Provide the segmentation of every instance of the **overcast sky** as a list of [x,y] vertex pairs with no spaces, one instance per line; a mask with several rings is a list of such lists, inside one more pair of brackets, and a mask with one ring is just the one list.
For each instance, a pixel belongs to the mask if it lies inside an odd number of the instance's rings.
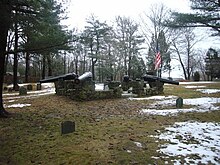
[[80,30],[81,29],[85,26],[86,22],[86,18],[88,18],[93,14],[98,17],[99,20],[104,21],[113,21],[117,15],[129,17],[134,20],[138,20],[140,17],[139,15],[144,13],[145,12],[147,13],[152,6],[152,5],[159,4],[163,3],[165,6],[173,10],[178,10],[176,11],[185,12],[190,10],[188,9],[190,9],[188,0],[73,0],[69,1],[68,9],[69,11],[68,17],[70,18],[68,20],[65,24],[69,25],[71,28],[76,27]]
[[[68,0],[68,15],[69,19],[63,22],[66,25],[68,25],[69,29],[77,28],[78,30],[82,30],[86,24],[86,19],[88,19],[92,14],[97,17],[100,21],[107,21],[108,24],[114,21],[116,16],[124,16],[129,17],[133,20],[140,22],[140,14],[148,13],[152,7],[157,4],[162,4],[173,11],[184,12],[190,12],[190,4],[189,0]],[[211,38],[207,34],[208,41],[206,38],[206,43],[201,46],[207,48],[212,47],[219,47],[220,42],[215,39]],[[197,32],[200,36],[208,33],[204,30]]]

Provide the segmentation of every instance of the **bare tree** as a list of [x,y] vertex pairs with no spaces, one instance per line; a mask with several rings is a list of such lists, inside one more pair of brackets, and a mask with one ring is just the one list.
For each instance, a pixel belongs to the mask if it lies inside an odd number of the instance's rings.
[[196,53],[197,54],[196,57],[196,66],[195,66],[197,70],[201,75],[202,73],[203,80],[206,80],[207,79],[206,74],[205,62],[206,54],[207,50],[202,49],[204,50],[199,49],[201,50],[197,50]]
[[172,47],[173,53],[175,53],[176,54],[181,66],[186,80],[190,80],[190,76],[191,77],[193,72],[196,67],[196,58],[195,45],[202,39],[196,39],[196,37],[194,33],[194,28],[182,28],[184,29],[180,29],[177,31],[176,32],[174,36],[175,36],[172,40]]
[[[148,64],[154,65],[154,61],[156,53],[159,47],[160,51],[162,58],[162,68],[164,71],[168,69],[169,73],[170,71],[170,56],[169,49],[171,29],[167,28],[169,27],[164,26],[164,21],[168,18],[170,13],[168,9],[162,4],[156,4],[152,6],[151,5],[150,11],[149,13],[145,13],[140,16],[141,18],[141,29],[146,41],[147,45],[149,46],[149,50],[147,58]],[[149,66],[149,68],[154,68],[154,66]]]
[[100,22],[96,17],[92,15],[87,21],[88,26],[85,27],[84,33],[87,34],[86,37],[87,42],[89,49],[89,55],[91,59],[91,68],[93,76],[94,81],[95,79],[95,66],[101,57],[101,52],[105,43],[104,38],[108,34],[111,29],[105,22]]
[[116,25],[117,23],[116,32],[116,37],[118,42],[119,48],[121,56],[123,59],[124,65],[123,63],[124,69],[124,74],[126,74],[130,76],[132,63],[131,65],[131,63],[133,56],[138,56],[138,53],[141,48],[140,49],[140,45],[144,42],[144,38],[143,40],[142,36],[138,35],[138,24],[129,18],[119,16],[119,17],[116,18]]

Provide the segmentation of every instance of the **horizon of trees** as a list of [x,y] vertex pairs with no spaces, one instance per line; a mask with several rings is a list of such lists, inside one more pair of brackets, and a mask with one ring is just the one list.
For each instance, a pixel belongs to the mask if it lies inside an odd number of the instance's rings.
[[[205,64],[200,63],[201,57],[205,62],[204,51],[197,51],[194,46],[197,42],[192,25],[187,22],[183,25],[179,27],[179,22],[174,19],[175,13],[170,13],[163,4],[151,8],[151,13],[145,14],[142,20],[142,24],[136,22],[128,17],[116,17],[113,25],[109,25],[105,21],[101,22],[96,16],[92,15],[87,19],[87,24],[82,31],[72,30],[68,30],[60,23],[62,19],[66,18],[64,10],[61,4],[53,0],[26,1],[20,0],[13,1],[3,0],[0,4],[1,24],[0,29],[3,37],[1,39],[0,64],[1,72],[0,74],[2,78],[0,83],[3,84],[3,75],[8,71],[13,72],[13,77],[14,90],[18,89],[18,84],[17,73],[18,71],[25,76],[24,81],[29,82],[33,76],[39,79],[43,79],[48,76],[54,76],[71,72],[81,75],[86,71],[92,71],[94,81],[104,82],[106,79],[115,80],[121,80],[125,74],[134,79],[139,78],[148,71],[154,70],[154,61],[157,48],[159,47],[162,59],[162,63],[160,73],[161,77],[162,71],[166,71],[170,73],[172,69],[171,60],[175,58],[179,61],[183,71],[185,79],[190,80],[193,76],[194,72],[201,71],[204,73]],[[173,18],[173,22],[166,23],[169,18]],[[1,105],[0,109],[4,109],[2,103],[2,98],[0,100]],[[212,26],[212,28],[218,32],[218,28]],[[216,5],[212,8],[216,13]],[[2,84],[1,89],[0,95],[2,96]],[[178,26],[174,26],[175,22]]]
[[[57,39],[62,36],[54,35],[50,41],[46,39],[50,37],[50,28],[40,37],[30,38],[33,28],[28,30],[30,24],[37,29],[44,28],[43,25],[31,23],[20,25],[23,30],[23,35],[26,35],[16,44],[20,44],[20,49],[29,49],[33,52],[20,52],[17,58],[11,49],[10,48],[19,49],[15,47],[15,24],[10,30],[10,34],[8,37],[8,52],[12,52],[6,55],[5,72],[7,71],[14,72],[14,87],[17,83],[16,79],[17,69],[22,75],[26,75],[24,81],[27,82],[29,77],[37,77],[40,79],[50,76],[54,76],[67,73],[68,72],[74,72],[78,74],[84,74],[82,73],[89,70],[93,73],[95,81],[104,81],[105,79],[120,80],[124,73],[135,79],[148,70],[153,70],[154,66],[154,60],[156,52],[156,48],[159,45],[162,58],[162,67],[160,75],[164,71],[171,72],[173,66],[170,66],[171,58],[173,58],[175,53],[179,56],[178,60],[182,67],[184,78],[189,79],[192,77],[194,64],[189,65],[192,55],[187,54],[189,60],[184,63],[180,57],[188,53],[181,50],[177,50],[177,41],[180,36],[176,33],[178,37],[169,35],[175,31],[173,30],[163,24],[170,15],[168,14],[168,9],[162,5],[155,6],[151,8],[151,13],[144,16],[149,19],[151,23],[143,22],[145,30],[135,21],[125,17],[118,16],[114,21],[114,25],[110,26],[105,22],[101,22],[93,15],[87,19],[87,24],[81,32],[74,30],[64,32],[59,24],[58,15],[62,14],[61,6],[51,3],[55,1],[51,1],[47,6],[54,6],[50,9],[48,8],[41,13],[45,13],[45,21],[45,26],[49,26],[54,21],[59,30],[55,33],[63,33],[64,40],[69,40],[71,43],[66,44],[66,48],[61,48],[56,47],[56,50],[39,52],[34,50],[36,45],[39,47],[41,46],[46,48],[51,46],[47,43],[52,41],[54,45]],[[125,26],[130,26],[130,33],[133,30],[136,36],[136,43],[130,43],[134,41],[129,41],[129,29]],[[54,13],[55,17],[48,19],[49,12],[53,10],[54,7],[58,10]],[[185,29],[178,29],[179,33],[186,31]],[[139,45],[135,48],[131,48],[132,44]],[[140,28],[142,28],[142,34],[140,34]],[[21,21],[26,18],[20,17]],[[130,25],[132,21],[135,25]],[[148,26],[152,23],[152,27]],[[149,45],[147,49],[145,45]],[[19,64],[15,62],[19,60]],[[185,53],[180,54],[181,51]],[[139,76],[135,74],[140,73]],[[179,44],[181,48],[180,41]]]

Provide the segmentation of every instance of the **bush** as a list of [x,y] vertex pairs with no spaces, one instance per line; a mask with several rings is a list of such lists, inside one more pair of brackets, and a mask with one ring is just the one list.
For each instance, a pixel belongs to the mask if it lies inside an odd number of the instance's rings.
[[193,77],[194,81],[200,81],[200,75],[198,71],[195,72]]

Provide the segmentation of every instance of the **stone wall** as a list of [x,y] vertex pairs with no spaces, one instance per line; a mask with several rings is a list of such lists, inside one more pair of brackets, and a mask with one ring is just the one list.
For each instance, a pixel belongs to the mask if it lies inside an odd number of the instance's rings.
[[114,87],[111,86],[111,89],[108,90],[98,91],[95,90],[95,83],[91,80],[86,80],[79,83],[77,83],[73,80],[59,80],[55,82],[56,93],[57,95],[66,96],[73,100],[80,101],[84,101],[101,99],[105,99],[120,98],[122,93],[122,92],[121,88],[115,85],[113,85]]

